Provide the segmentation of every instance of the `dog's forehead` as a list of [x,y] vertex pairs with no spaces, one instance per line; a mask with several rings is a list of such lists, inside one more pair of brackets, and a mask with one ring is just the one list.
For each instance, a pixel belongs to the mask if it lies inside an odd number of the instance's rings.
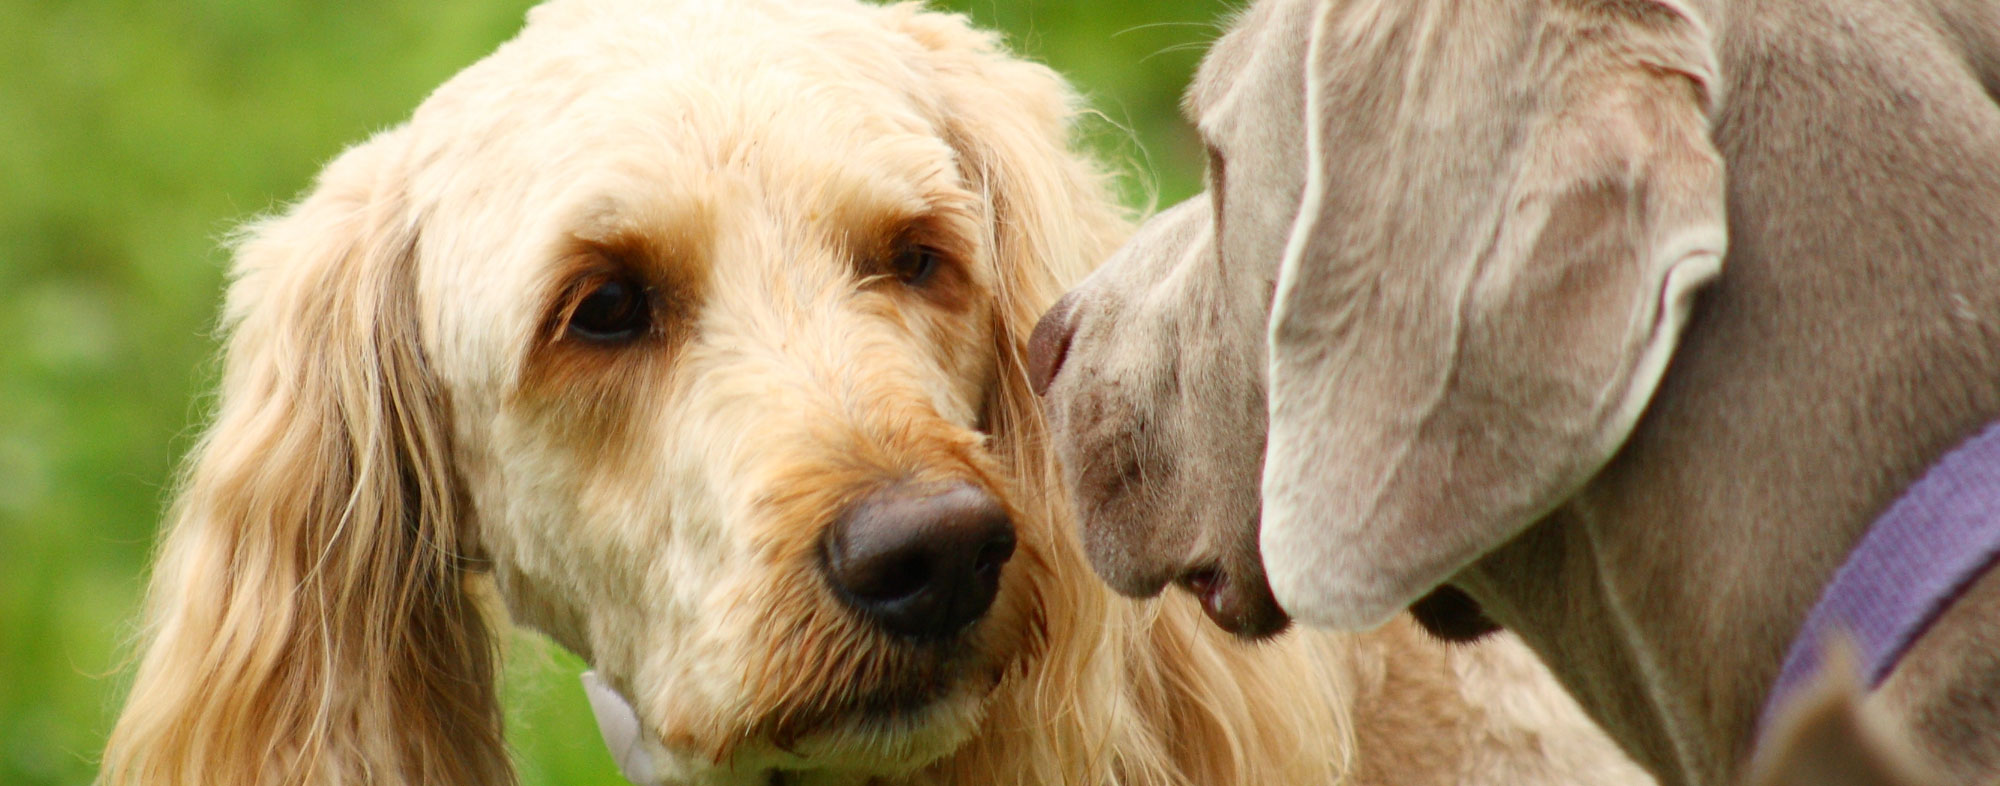
[[1198,125],[1208,125],[1217,117],[1231,112],[1243,91],[1254,88],[1252,82],[1270,79],[1273,73],[1301,70],[1311,26],[1311,16],[1319,4],[1331,0],[1281,0],[1254,4],[1213,46],[1202,62],[1183,99],[1183,112]]
[[[695,151],[723,157],[744,155],[742,140],[753,135],[792,134],[809,138],[835,128],[859,135],[931,134],[934,124],[925,111],[924,79],[909,63],[920,47],[907,35],[850,14],[779,13],[789,6],[756,6],[762,13],[736,11],[726,4],[682,3],[691,10],[668,15],[649,5],[618,16],[558,17],[538,10],[523,34],[442,85],[418,110],[413,124],[448,127],[453,138],[476,137],[465,149],[513,142],[547,158],[604,148],[668,148],[690,159]],[[823,145],[795,145],[802,150],[825,149]]]
[[441,87],[418,111],[408,131],[421,139],[411,181],[422,224],[421,308],[448,375],[458,369],[465,383],[518,376],[519,348],[535,329],[532,296],[573,241],[636,233],[699,234],[745,219],[746,208],[763,209],[765,222],[836,235],[928,213],[968,214],[977,202],[943,133],[922,78],[907,63],[913,41],[884,25],[845,14],[814,17],[810,7],[771,6],[754,15],[706,3],[690,3],[685,19],[648,7],[619,18],[599,18],[581,9],[538,9],[523,35]]

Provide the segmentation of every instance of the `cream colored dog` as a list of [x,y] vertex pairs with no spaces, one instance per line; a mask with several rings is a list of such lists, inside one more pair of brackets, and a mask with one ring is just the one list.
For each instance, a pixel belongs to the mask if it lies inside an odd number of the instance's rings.
[[[2000,415],[2000,8],[1989,0],[1265,0],[1214,47],[1189,94],[1190,110],[1212,150],[1209,194],[1161,215],[1044,319],[1035,336],[1036,365],[1094,565],[1120,591],[1149,596],[1176,579],[1197,590],[1222,625],[1252,634],[1297,618],[1332,628],[1368,628],[1413,606],[1434,630],[1476,635],[1484,612],[1524,637],[1626,747],[1669,783],[1730,784],[1746,769],[1760,707],[1808,607],[1873,519],[1932,461]],[[1869,702],[1911,729],[1917,747],[1961,783],[2000,781],[2000,570],[1987,572],[1917,644]],[[1815,729],[1860,728],[1831,711]]]
[[443,86],[405,123],[341,155],[299,205],[247,229],[238,246],[220,410],[195,455],[156,565],[144,662],[104,758],[106,784],[502,784],[512,782],[494,692],[493,630],[473,591],[488,580],[512,615],[593,663],[608,719],[631,721],[619,753],[636,776],[672,784],[1281,784],[1628,783],[1640,777],[1515,642],[1446,648],[1402,624],[1366,637],[1298,635],[1252,648],[1208,628],[1193,603],[1118,600],[1091,578],[1073,535],[1021,360],[1032,320],[1127,231],[1096,166],[1067,147],[1074,96],[1049,70],[1011,58],[957,17],[835,0],[666,2],[560,0],[534,10],[523,34]]

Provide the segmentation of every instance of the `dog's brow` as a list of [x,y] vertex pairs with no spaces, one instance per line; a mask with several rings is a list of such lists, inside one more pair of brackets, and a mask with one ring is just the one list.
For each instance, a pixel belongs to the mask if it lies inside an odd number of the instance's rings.
[[687,201],[646,206],[625,204],[606,199],[577,210],[567,223],[567,236],[559,242],[555,260],[568,263],[581,259],[609,260],[647,278],[684,290],[698,285],[706,275],[704,260],[715,231],[715,216],[707,202]]
[[[1196,76],[1182,95],[1181,111],[1190,122],[1199,126],[1204,113],[1217,104],[1228,94],[1254,53],[1254,43],[1259,38],[1260,18],[1246,15],[1242,22],[1217,39],[1208,56],[1203,59]],[[1252,9],[1246,14],[1258,14],[1261,9]]]
[[878,193],[871,199],[846,202],[826,216],[831,228],[848,239],[850,253],[858,257],[882,253],[894,244],[920,233],[927,242],[948,246],[943,250],[969,254],[976,250],[967,246],[975,241],[981,203],[977,196],[955,185],[935,184],[930,188],[913,191],[908,197],[887,202]]

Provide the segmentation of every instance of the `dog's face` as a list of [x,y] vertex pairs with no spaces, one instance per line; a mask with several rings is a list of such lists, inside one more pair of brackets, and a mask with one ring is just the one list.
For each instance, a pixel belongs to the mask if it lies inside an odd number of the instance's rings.
[[1261,3],[1219,40],[1203,63],[1187,102],[1210,145],[1209,190],[1154,217],[1098,270],[1063,298],[1038,325],[1032,342],[1035,368],[1067,481],[1076,500],[1086,551],[1101,576],[1120,593],[1149,597],[1174,582],[1198,596],[1212,621],[1230,631],[1255,638],[1281,631],[1290,620],[1272,597],[1256,541],[1261,510],[1259,477],[1266,432],[1265,325],[1290,214],[1275,209],[1300,193],[1305,173],[1294,163],[1304,152],[1300,62],[1310,28],[1310,3]]
[[665,754],[660,776],[672,782],[767,783],[785,771],[885,775],[931,762],[972,733],[988,695],[1041,640],[1037,585],[1057,532],[1018,474],[1027,453],[1006,448],[1033,405],[1017,357],[1028,326],[1063,276],[1103,248],[1086,212],[1050,224],[1020,203],[1059,213],[1093,181],[1061,150],[1068,95],[1050,72],[1000,56],[956,18],[852,4],[687,3],[660,10],[559,4],[537,9],[525,34],[439,89],[406,127],[384,134],[327,177],[372,176],[374,192],[400,192],[396,221],[408,222],[419,331],[432,382],[450,405],[452,461],[470,511],[471,533],[514,616],[584,656],[630,704]]
[[[1033,341],[1038,385],[1047,385],[1050,429],[1063,437],[1053,442],[1078,509],[1085,551],[1106,583],[1123,594],[1148,598],[1173,581],[1197,596],[1210,619],[1227,630],[1253,638],[1276,634],[1290,621],[1271,597],[1254,535],[1260,511],[1256,471],[1265,429],[1261,317],[1271,278],[1253,267],[1225,267],[1217,254],[1211,200],[1205,193],[1161,213],[1045,318]],[[1114,281],[1135,283],[1133,291],[1115,289]]]
[[1717,273],[1723,242],[1720,159],[1708,143],[1705,86],[1713,67],[1700,21],[1673,3],[1511,5],[1480,10],[1320,0],[1262,1],[1215,45],[1190,92],[1189,107],[1211,150],[1209,193],[1159,216],[1037,325],[1034,360],[1094,566],[1117,589],[1146,595],[1177,579],[1201,595],[1219,624],[1252,636],[1282,625],[1286,613],[1340,628],[1378,625],[1559,504],[1606,461],[1632,427],[1664,369],[1695,290]]

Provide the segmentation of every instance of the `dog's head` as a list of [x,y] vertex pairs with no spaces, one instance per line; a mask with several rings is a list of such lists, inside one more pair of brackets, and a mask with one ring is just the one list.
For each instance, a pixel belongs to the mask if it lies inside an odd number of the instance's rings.
[[1224,627],[1255,635],[1283,624],[1285,611],[1315,623],[1354,628],[1380,623],[1546,513],[1599,469],[1628,434],[1663,372],[1695,289],[1718,273],[1724,238],[1721,161],[1707,138],[1711,54],[1701,21],[1670,1],[1515,3],[1470,10],[1449,4],[1270,0],[1254,7],[1204,61],[1188,103],[1210,148],[1209,192],[1154,219],[1114,258],[1056,306],[1037,328],[1035,361],[1095,567],[1117,589],[1146,595],[1177,579],[1195,588]]
[[[275,766],[326,777],[349,761],[398,762],[413,781],[488,782],[504,768],[493,723],[485,637],[459,586],[466,574],[490,571],[511,613],[589,660],[667,754],[665,777],[677,782],[765,783],[792,769],[886,775],[934,761],[974,731],[988,695],[1047,643],[1059,527],[1044,493],[1039,411],[1021,363],[1027,329],[1065,283],[1112,246],[1120,223],[1093,168],[1066,149],[1073,96],[1051,71],[1007,57],[960,19],[906,6],[722,1],[659,4],[559,2],[535,10],[523,35],[438,89],[409,121],[340,156],[300,205],[247,231],[229,301],[230,340],[220,414],[196,460],[155,589],[159,626],[111,760],[133,774],[202,770],[212,782]],[[115,753],[205,732],[212,738],[168,764]],[[220,705],[269,731],[213,728]],[[352,750],[352,727],[373,727],[382,750]],[[200,685],[248,684],[240,697]]]

